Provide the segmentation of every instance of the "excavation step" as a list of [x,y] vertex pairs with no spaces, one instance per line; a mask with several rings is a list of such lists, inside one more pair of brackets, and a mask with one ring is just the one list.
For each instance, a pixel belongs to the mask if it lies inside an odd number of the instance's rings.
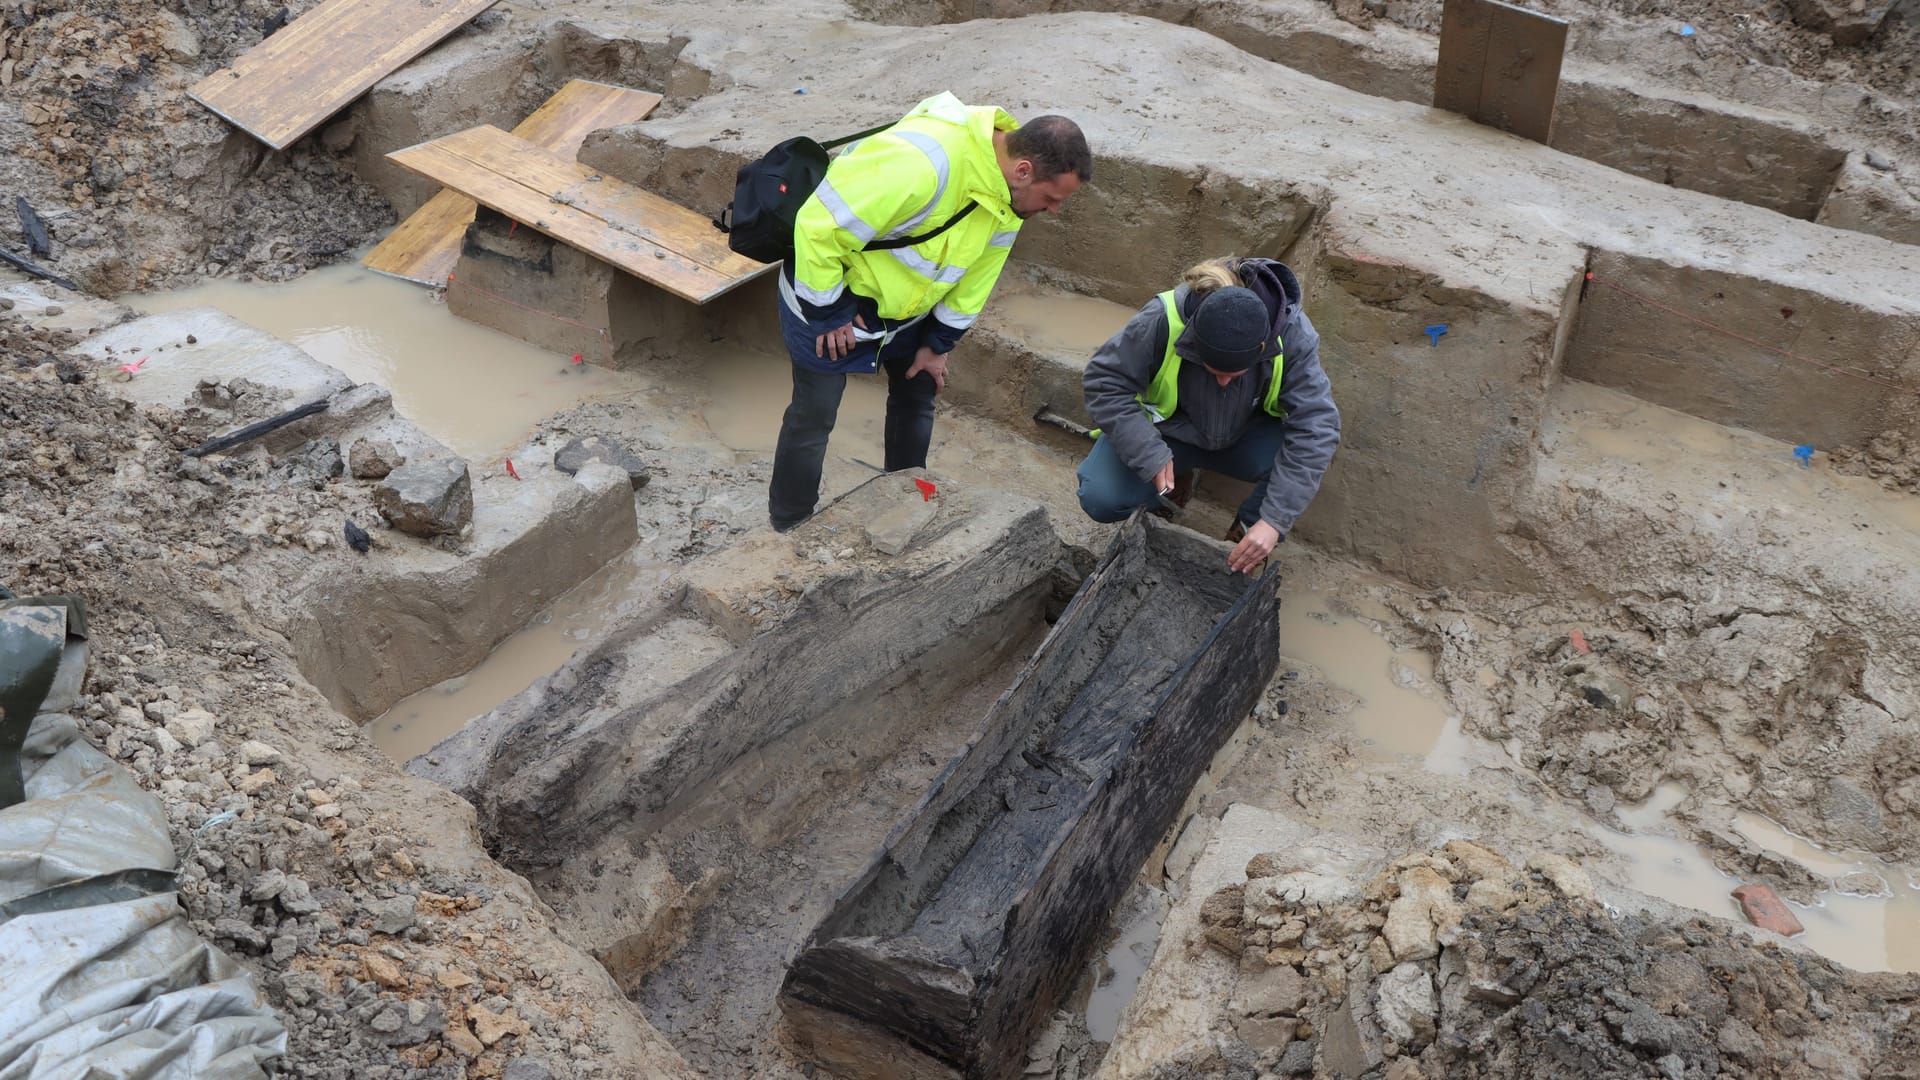
[[[1062,552],[1042,507],[1029,501],[911,472],[877,476],[785,535],[764,528],[685,567],[659,607],[638,612],[609,639],[408,765],[408,770],[441,782],[473,800],[500,848],[522,868],[550,867],[601,847],[626,849],[647,838],[705,785],[721,781],[738,762],[787,734],[833,720],[852,705],[895,688],[939,648],[1010,606],[1037,609]],[[689,636],[721,647],[700,649],[701,663],[657,652],[655,638],[675,626],[698,626]],[[582,891],[618,885],[612,874],[603,881],[578,881]],[[925,498],[915,480],[927,480],[935,495]]]
[[797,1042],[837,1072],[849,1075],[921,1075],[993,1080],[1019,1072],[1030,1038],[1074,980],[1121,898],[1213,756],[1251,709],[1278,662],[1279,629],[1275,574],[1249,582],[1227,571],[1220,547],[1187,531],[1138,516],[1125,527],[1028,664],[992,708],[980,735],[952,764],[821,923],[790,967],[781,1001]]

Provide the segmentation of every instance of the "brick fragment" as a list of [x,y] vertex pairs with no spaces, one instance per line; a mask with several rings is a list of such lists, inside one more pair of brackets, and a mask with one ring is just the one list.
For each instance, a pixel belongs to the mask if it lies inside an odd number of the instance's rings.
[[1741,905],[1750,922],[1764,929],[1789,937],[1803,932],[1804,928],[1784,902],[1768,886],[1757,884],[1747,884],[1733,890],[1732,895]]

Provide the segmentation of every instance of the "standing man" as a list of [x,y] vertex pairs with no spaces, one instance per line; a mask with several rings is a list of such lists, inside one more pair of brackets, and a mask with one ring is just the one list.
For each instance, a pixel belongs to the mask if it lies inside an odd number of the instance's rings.
[[1340,417],[1318,355],[1319,337],[1301,307],[1302,287],[1289,266],[1264,258],[1227,258],[1204,262],[1188,270],[1182,283],[1152,299],[1089,362],[1083,378],[1087,412],[1104,431],[1077,472],[1082,509],[1096,521],[1113,522],[1167,498],[1184,505],[1196,466],[1254,483],[1225,538],[1236,545],[1227,561],[1234,572],[1255,573],[1313,499],[1340,440]]
[[[1021,126],[1001,108],[965,106],[949,92],[922,101],[899,123],[842,151],[797,216],[793,259],[780,271],[781,325],[793,365],[793,396],[778,437],[769,500],[773,528],[784,532],[814,513],[823,463],[848,374],[886,370],[889,389],[884,438],[886,471],[924,467],[932,431],[935,396],[945,383],[948,356],[984,307],[1025,218],[1057,210],[1092,174],[1091,150],[1077,125],[1062,116],[1041,116]],[[926,235],[939,233],[911,246],[866,251],[869,241]]]

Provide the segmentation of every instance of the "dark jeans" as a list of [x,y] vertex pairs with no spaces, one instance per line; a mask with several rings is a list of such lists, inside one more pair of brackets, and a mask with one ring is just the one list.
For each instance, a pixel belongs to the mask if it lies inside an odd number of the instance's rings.
[[[1173,453],[1176,473],[1184,473],[1197,467],[1254,483],[1254,489],[1239,509],[1236,517],[1243,526],[1257,522],[1285,429],[1284,421],[1263,414],[1255,418],[1242,438],[1233,445],[1213,452],[1171,437],[1164,440]],[[1152,483],[1142,479],[1120,459],[1107,438],[1098,439],[1077,472],[1079,481],[1078,496],[1084,511],[1097,522],[1116,522],[1125,519],[1135,508],[1159,506]]]
[[[793,397],[784,417],[776,448],[769,497],[769,516],[774,527],[784,532],[812,514],[818,501],[825,454],[848,375],[813,371],[796,363],[792,365]],[[851,358],[858,367],[878,351],[879,365],[888,378],[888,395],[884,434],[884,469],[889,472],[925,466],[932,433],[937,387],[932,376],[923,372],[910,379],[904,377],[920,347],[920,326],[910,326],[882,348],[877,341],[861,343]],[[814,342],[805,325],[782,305],[782,334],[790,353],[813,359]]]

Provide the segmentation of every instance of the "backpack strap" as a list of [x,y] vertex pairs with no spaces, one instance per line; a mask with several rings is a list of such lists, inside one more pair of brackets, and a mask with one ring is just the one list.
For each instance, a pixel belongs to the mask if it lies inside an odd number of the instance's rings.
[[[978,204],[970,200],[967,205],[941,225],[925,233],[888,240],[877,240],[866,244],[862,250],[891,250],[916,245],[933,239],[953,226],[970,213]],[[899,121],[895,121],[819,144],[823,150],[831,150],[890,130]],[[728,226],[715,217],[713,224],[728,232]]]
[[932,239],[951,228],[978,206],[977,202],[970,201],[960,211],[939,226],[925,233],[888,240],[877,240],[869,243],[861,250],[891,250],[919,244]]
[[857,133],[821,143],[821,149],[830,150],[883,132],[894,126],[899,121],[893,121]]

